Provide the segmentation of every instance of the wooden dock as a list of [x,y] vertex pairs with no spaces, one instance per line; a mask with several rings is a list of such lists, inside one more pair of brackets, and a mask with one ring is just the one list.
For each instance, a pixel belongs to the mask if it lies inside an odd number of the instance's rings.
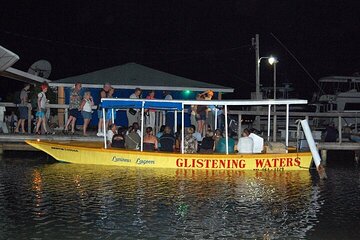
[[38,150],[25,143],[25,140],[34,140],[41,139],[39,140],[66,141],[76,141],[99,142],[103,142],[103,137],[92,136],[70,135],[55,134],[53,135],[45,135],[25,134],[0,134],[0,154],[6,151],[38,151]]

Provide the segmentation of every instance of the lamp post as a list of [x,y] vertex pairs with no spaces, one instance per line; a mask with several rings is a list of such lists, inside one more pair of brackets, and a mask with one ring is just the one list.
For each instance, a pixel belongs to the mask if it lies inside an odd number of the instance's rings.
[[[274,66],[273,77],[274,82],[273,89],[273,97],[275,101],[276,99],[276,65],[278,62],[278,61],[275,57],[271,56],[270,56],[268,60],[269,64]],[[276,135],[277,131],[276,127],[277,123],[276,106],[275,104],[274,106],[274,112],[273,129],[273,140],[275,143],[276,139]]]
[[[261,57],[259,58],[257,63],[258,65],[258,67],[260,67],[260,63],[262,59],[268,59],[268,62],[269,64],[274,66],[273,79],[274,84],[273,87],[273,92],[274,90],[273,97],[275,101],[276,99],[276,65],[278,62],[277,58],[273,57],[274,56],[271,56],[267,57]],[[277,141],[276,140],[277,127],[276,129],[277,122],[276,109],[276,105],[274,105],[274,113],[273,130],[273,141]],[[268,137],[269,139],[269,136]]]

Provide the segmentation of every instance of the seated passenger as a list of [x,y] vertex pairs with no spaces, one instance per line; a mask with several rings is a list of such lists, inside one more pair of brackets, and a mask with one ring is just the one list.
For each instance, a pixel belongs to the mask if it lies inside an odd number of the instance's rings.
[[[159,132],[156,134],[156,138],[159,140],[164,133],[165,128],[166,126],[165,125],[161,125]],[[158,141],[158,147],[160,150],[161,145],[160,141]]]
[[140,144],[141,140],[140,136],[136,133],[136,131],[133,127],[129,127],[128,132],[128,133],[125,137],[125,147],[128,149],[136,150],[140,149]]
[[249,137],[250,133],[249,129],[245,128],[242,134],[242,137],[239,138],[237,148],[239,153],[253,153],[253,139]]
[[193,135],[194,131],[192,127],[188,128],[186,134],[184,138],[184,153],[196,153],[197,151],[198,144],[197,141]]
[[114,123],[109,125],[109,130],[107,132],[106,136],[109,146],[111,146],[113,137],[116,133],[117,135],[117,131],[116,126]]
[[196,129],[195,125],[190,125],[190,128],[192,128],[194,133],[193,134],[193,135],[198,142],[198,143],[202,141],[202,137],[200,133],[196,131]]
[[223,136],[223,134],[221,129],[216,129],[213,137],[215,144],[216,145],[220,138],[221,139]]
[[253,153],[261,153],[263,152],[264,144],[264,139],[261,137],[253,133],[251,133],[250,132],[249,137],[252,138],[253,142]]
[[210,130],[209,129],[206,133],[205,137],[202,140],[202,142],[200,148],[200,153],[213,153],[214,147],[214,142],[213,135],[214,135],[212,131]]
[[112,139],[112,143],[111,147],[116,148],[125,148],[125,137],[127,130],[125,127],[122,127],[120,126],[117,131],[117,134],[114,135]]
[[[219,139],[215,146],[215,152],[218,153],[226,153],[226,139],[227,138],[223,137]],[[232,131],[229,131],[228,144],[228,153],[234,153],[235,141],[232,137]]]
[[171,133],[171,128],[168,126],[167,125],[164,129],[162,136],[160,137],[159,144],[159,150],[165,152],[174,152],[175,150],[175,138]]
[[157,138],[153,135],[153,131],[152,127],[147,127],[146,130],[146,135],[144,136],[143,143],[143,150],[146,151],[153,151],[158,150],[158,142]]

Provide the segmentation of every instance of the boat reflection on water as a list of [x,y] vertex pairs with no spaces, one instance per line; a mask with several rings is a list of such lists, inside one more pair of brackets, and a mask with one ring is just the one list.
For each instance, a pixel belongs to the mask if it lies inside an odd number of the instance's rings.
[[80,226],[86,226],[87,234],[105,234],[109,237],[121,236],[125,238],[155,238],[165,236],[170,239],[179,237],[186,238],[192,238],[196,236],[200,238],[212,237],[233,238],[284,238],[291,237],[302,238],[318,222],[316,214],[320,208],[318,188],[313,186],[311,175],[308,171],[268,172],[254,171],[220,171],[153,169],[128,168],[109,166],[81,165],[56,163],[45,166],[39,169],[42,179],[42,191],[46,193],[46,198],[53,204],[45,206],[54,209],[61,208],[60,212],[46,210],[54,218],[60,217],[68,219]]

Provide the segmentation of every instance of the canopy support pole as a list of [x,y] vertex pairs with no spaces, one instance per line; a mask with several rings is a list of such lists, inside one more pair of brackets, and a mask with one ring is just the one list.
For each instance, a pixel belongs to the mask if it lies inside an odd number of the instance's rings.
[[143,150],[143,143],[144,133],[143,135],[144,131],[144,101],[142,101],[141,116],[141,140],[140,149],[142,153]]
[[114,124],[114,108],[112,108],[112,124]]
[[217,122],[218,108],[215,107],[215,113],[214,126],[214,132],[217,128]]
[[271,105],[268,105],[268,121],[267,126],[268,124],[267,129],[268,127],[267,132],[267,141],[270,141],[270,129],[271,123],[270,125],[271,117]]
[[225,112],[225,133],[226,137],[225,135],[226,145],[226,154],[229,154],[228,147],[228,114],[227,116],[228,112],[227,105],[224,106]]
[[106,127],[105,108],[102,109],[103,117],[103,128],[104,144],[106,150],[107,148],[107,134]]
[[289,104],[286,104],[286,152],[288,152],[289,140]]
[[182,138],[181,149],[181,153],[184,154],[184,130],[185,126],[184,121],[184,104],[182,104],[182,113],[181,111],[182,115],[182,131],[181,129],[182,133],[181,131]]
[[174,133],[178,132],[177,123],[177,112],[175,109],[174,114]]

